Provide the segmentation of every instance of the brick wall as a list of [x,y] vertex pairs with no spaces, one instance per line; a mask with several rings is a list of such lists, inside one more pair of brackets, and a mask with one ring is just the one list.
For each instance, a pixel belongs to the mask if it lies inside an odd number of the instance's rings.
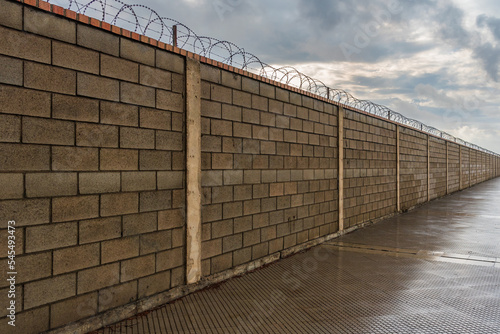
[[337,107],[252,79],[227,72],[204,64],[201,69],[202,85],[202,167],[203,203],[202,272],[204,276],[217,273],[235,266],[259,259],[287,248],[336,232],[338,228],[337,197]]
[[388,122],[354,112],[346,111],[344,125],[344,173],[344,206],[345,228],[378,218],[386,216],[396,211],[396,169],[397,165],[396,148],[396,126]]
[[[200,128],[201,144],[197,151],[202,163],[201,177],[196,185],[201,191],[201,251],[200,266],[204,284],[233,275],[235,267],[248,269],[332,237],[336,232],[387,216],[400,210],[407,210],[430,199],[465,188],[500,174],[500,161],[485,154],[355,110],[344,109],[321,98],[209,60],[80,15],[35,1],[42,10],[10,0],[0,0],[0,190],[0,240],[7,240],[7,221],[16,219],[17,319],[16,333],[35,333],[71,324],[71,331],[82,332],[128,316],[194,290],[186,284],[186,258],[190,250],[196,260],[196,241],[186,241],[186,230],[194,220],[186,218],[186,175],[193,168],[186,165],[187,110],[191,111],[188,101],[198,101]],[[199,61],[201,82],[194,83],[186,68],[186,58]],[[6,271],[1,269],[0,305],[7,303]],[[9,332],[6,307],[0,309],[0,332]],[[186,87],[200,87],[201,95],[192,97]],[[8,268],[5,248],[0,257],[0,267]]]
[[460,146],[456,144],[452,143],[448,143],[448,193],[452,193],[456,191],[460,190]]
[[430,163],[430,183],[429,185],[430,199],[434,199],[446,195],[447,191],[446,186],[446,182],[447,177],[446,173],[447,163],[446,142],[444,140],[432,137],[430,137],[429,145]]
[[[20,333],[36,332],[60,326],[174,287],[184,283],[184,217],[184,121],[183,86],[184,58],[79,23],[12,2],[2,1],[0,5],[1,16],[0,39],[0,123],[2,128],[0,141],[1,245],[5,245],[7,220],[16,220],[18,284],[18,316],[16,331]],[[2,249],[0,297],[6,299],[6,252]],[[0,318],[7,315],[6,304],[2,303]],[[6,321],[3,317],[0,331],[5,333]]]
[[411,129],[401,128],[400,135],[400,192],[401,209],[406,210],[414,206],[427,201],[427,178],[428,168],[427,163],[428,159],[427,154],[427,135]]

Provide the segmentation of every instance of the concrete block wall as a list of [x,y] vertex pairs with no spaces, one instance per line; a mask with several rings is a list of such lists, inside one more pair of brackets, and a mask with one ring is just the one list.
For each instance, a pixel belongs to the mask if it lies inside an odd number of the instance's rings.
[[447,194],[447,153],[446,142],[441,139],[433,137],[429,137],[429,156],[430,162],[429,166],[430,170],[429,185],[429,195],[430,199],[434,199],[443,196]]
[[[0,0],[0,127],[0,231],[2,250],[1,256],[0,293],[2,304],[0,311],[0,333],[33,333],[55,328],[184,284],[184,175],[185,171],[183,83],[184,61],[182,57],[58,16],[13,2]],[[17,315],[16,328],[6,325],[7,267],[7,224],[8,220],[16,220]]]
[[[14,333],[34,333],[54,329],[59,332],[84,332],[120,320],[209,284],[331,238],[346,229],[408,209],[430,200],[500,175],[500,159],[359,111],[346,109],[324,99],[187,52],[40,1],[25,1],[34,7],[11,0],[0,0],[0,243],[7,241],[7,221],[16,219],[16,292],[17,324]],[[189,192],[188,202],[200,200],[201,222],[186,217],[186,185],[201,190],[201,200]],[[0,306],[7,302],[6,271],[2,269],[0,288]],[[186,160],[200,156],[202,174],[199,180]],[[186,136],[191,139],[201,137],[201,146],[186,154]],[[4,306],[0,311],[0,332],[10,332]],[[0,255],[0,266],[7,268],[6,251]],[[192,127],[197,116],[202,127]],[[195,274],[191,277],[185,273],[191,269]]]
[[396,149],[396,125],[392,123],[355,112],[346,110],[344,124],[344,220],[344,228],[355,226],[360,223],[383,217],[395,212],[397,203],[396,182],[397,154]]
[[471,149],[464,147],[460,147],[461,153],[461,172],[462,170],[461,180],[462,188],[465,188],[470,187],[471,183]]
[[457,144],[448,142],[448,173],[447,180],[448,186],[447,193],[452,193],[460,190],[460,176],[461,178],[460,171],[461,171],[460,164],[460,146]]
[[202,229],[202,276],[211,275],[332,233],[338,231],[337,150],[337,107],[332,105],[249,78],[206,65],[201,66],[202,89],[202,184],[203,188]]
[[419,204],[423,203],[428,200],[428,135],[409,128],[401,128],[400,133],[400,195],[401,209],[406,210]]

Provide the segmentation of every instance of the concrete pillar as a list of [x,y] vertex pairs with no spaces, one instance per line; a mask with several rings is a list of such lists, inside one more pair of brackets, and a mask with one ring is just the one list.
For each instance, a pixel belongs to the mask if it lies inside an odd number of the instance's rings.
[[445,142],[446,146],[446,194],[450,193],[449,192],[449,157],[449,150],[448,141]]
[[427,201],[430,201],[430,135],[427,135]]
[[397,212],[401,212],[400,193],[400,126],[396,124],[396,168],[397,188]]
[[199,61],[190,58],[186,58],[186,128],[187,126],[186,149],[187,186],[186,195],[186,219],[187,223],[186,236],[186,278],[187,284],[197,283],[201,277],[201,235],[202,231],[201,220],[201,84],[200,65]]
[[344,230],[344,150],[344,116],[345,110],[341,107],[339,107],[338,118],[338,213],[339,231]]
[[460,174],[459,181],[459,190],[462,190],[463,188],[463,183],[462,179],[463,177],[462,172],[463,174],[462,165],[462,147],[463,146],[459,145],[459,176]]

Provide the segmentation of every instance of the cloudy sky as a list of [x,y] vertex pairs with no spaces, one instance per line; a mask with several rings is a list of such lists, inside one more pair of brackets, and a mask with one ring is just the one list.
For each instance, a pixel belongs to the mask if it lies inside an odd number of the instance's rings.
[[[262,61],[274,66],[290,65],[334,88],[344,89],[360,99],[368,99],[387,106],[396,111],[500,154],[500,1],[493,0],[266,0],[122,0],[126,3],[141,3],[155,10],[162,16],[177,20],[188,26],[199,35],[230,41],[259,57]],[[69,0],[55,0],[51,3],[64,2]]]

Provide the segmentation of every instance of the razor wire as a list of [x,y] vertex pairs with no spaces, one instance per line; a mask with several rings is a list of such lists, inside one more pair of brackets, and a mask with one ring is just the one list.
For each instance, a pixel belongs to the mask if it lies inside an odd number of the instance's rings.
[[143,4],[128,4],[120,0],[46,0],[48,2],[85,15],[151,38],[180,48],[223,63],[261,76],[317,95],[344,106],[360,110],[430,134],[483,152],[498,156],[500,155],[459,138],[414,119],[409,118],[387,107],[368,100],[360,100],[344,90],[329,87],[324,83],[305,74],[290,66],[274,67],[262,61],[258,57],[233,43],[229,41],[220,40],[210,37],[198,35],[186,25],[174,19],[161,16],[157,11]]

